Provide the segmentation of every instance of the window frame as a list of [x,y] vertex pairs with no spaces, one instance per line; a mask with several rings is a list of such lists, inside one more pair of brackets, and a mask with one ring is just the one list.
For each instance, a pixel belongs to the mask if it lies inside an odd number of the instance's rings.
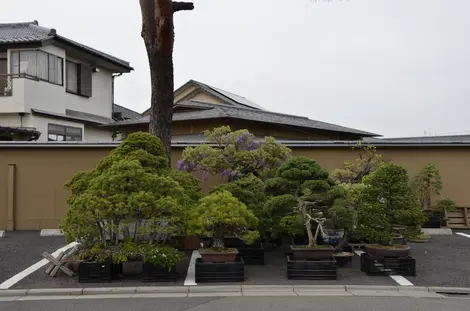
[[[72,94],[88,98],[92,97],[92,93],[93,87],[92,88],[93,75],[92,66],[90,66],[86,64],[68,60],[66,60],[66,64],[65,68],[66,74],[66,92]],[[74,65],[76,69],[76,81],[77,85],[76,87],[77,91],[70,90],[68,86],[68,65],[69,63]],[[82,84],[83,76],[82,72],[84,68],[88,68],[90,71],[90,76],[89,74],[90,79],[89,84],[89,94],[82,90],[83,85]]]
[[[10,72],[14,74],[13,72],[13,68],[15,64],[13,61],[14,57],[14,53],[17,53],[17,59],[18,63],[15,65],[18,69],[18,75],[22,75],[21,70],[21,53],[30,52],[34,52],[36,56],[35,69],[35,75],[25,74],[29,76],[37,79],[37,80],[64,87],[64,59],[57,55],[41,50],[35,50],[17,50],[11,51],[10,56]],[[56,57],[60,61],[61,67],[61,82],[57,83],[50,80],[50,66],[49,68],[50,60],[50,56]],[[38,75],[39,70],[38,56],[41,52],[47,55],[47,79],[42,78]],[[57,69],[56,72],[60,72]]]
[[[80,127],[69,126],[65,125],[52,123],[48,123],[48,131],[47,135],[48,141],[83,141],[83,129]],[[63,140],[50,140],[49,135],[63,136]],[[80,132],[80,137],[76,134],[69,134],[67,130],[68,129],[79,130]],[[63,131],[55,130],[53,129],[51,132],[51,126],[63,128]],[[71,137],[80,138],[80,140],[67,140],[67,137]]]

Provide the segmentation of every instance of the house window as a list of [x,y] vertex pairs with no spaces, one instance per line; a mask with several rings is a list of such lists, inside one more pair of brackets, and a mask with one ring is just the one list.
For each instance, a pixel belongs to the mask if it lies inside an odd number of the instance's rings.
[[30,76],[38,78],[40,80],[63,86],[63,59],[55,55],[42,51],[37,50],[31,51],[24,51],[13,51],[11,54],[11,70],[12,74],[26,74]]
[[52,124],[48,124],[48,141],[82,141],[82,128],[64,126],[62,125]]
[[66,65],[66,88],[68,92],[88,97],[92,97],[92,68],[88,65],[76,63],[67,60]]

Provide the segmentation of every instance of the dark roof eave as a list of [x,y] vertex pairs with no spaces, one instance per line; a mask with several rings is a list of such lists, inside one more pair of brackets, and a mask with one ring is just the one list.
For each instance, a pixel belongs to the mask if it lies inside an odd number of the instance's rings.
[[81,123],[90,125],[99,126],[103,124],[103,123],[83,119],[70,116],[63,116],[52,114],[50,114],[32,109],[31,110],[33,114],[35,114],[50,117],[58,119],[67,120]]
[[80,50],[84,52],[84,53],[88,53],[93,55],[108,62],[110,62],[126,70],[131,71],[135,69],[133,67],[129,65],[124,65],[126,64],[111,59],[91,50],[86,49],[82,46],[78,44],[73,43],[72,41],[64,37],[57,35],[55,35],[53,39],[54,40],[61,42]]

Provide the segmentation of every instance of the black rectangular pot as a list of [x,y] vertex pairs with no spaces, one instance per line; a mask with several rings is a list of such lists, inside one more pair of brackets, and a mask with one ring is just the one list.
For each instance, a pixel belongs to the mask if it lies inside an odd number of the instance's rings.
[[237,248],[239,257],[242,257],[245,265],[264,265],[264,253],[265,251],[263,245],[260,241],[256,241],[255,243],[251,244],[247,244],[237,237],[225,237],[224,242],[225,246],[229,248]]
[[361,254],[361,271],[365,272],[368,275],[390,275],[392,274],[397,275],[412,276],[416,276],[416,262],[414,258],[410,256],[402,258],[380,258],[372,257],[365,253]]
[[157,265],[151,263],[143,262],[142,265],[142,282],[172,282],[178,280],[178,274],[175,267],[169,270],[167,268]]
[[88,262],[80,262],[79,267],[78,274],[80,283],[94,283],[103,281],[107,282],[111,282],[112,280],[116,280],[121,278],[123,271],[123,265],[121,264],[104,263]]
[[322,279],[337,279],[337,265],[335,259],[331,258],[331,259],[301,260],[294,259],[287,255],[287,275],[288,279],[301,279],[305,280]]
[[422,228],[441,228],[441,225],[442,219],[441,215],[436,213],[432,213],[425,216],[429,219],[422,225]]
[[196,259],[195,275],[196,283],[219,282],[244,282],[244,262],[242,258],[237,258],[237,261],[233,262],[203,262],[201,258]]

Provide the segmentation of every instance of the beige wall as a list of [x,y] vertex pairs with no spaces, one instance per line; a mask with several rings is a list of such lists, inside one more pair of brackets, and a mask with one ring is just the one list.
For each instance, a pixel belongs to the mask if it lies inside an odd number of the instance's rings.
[[[56,228],[66,214],[67,206],[65,201],[69,193],[62,186],[78,171],[92,169],[100,159],[107,155],[110,149],[101,147],[73,148],[9,148],[1,147],[0,152],[0,229],[7,228],[8,218],[14,219],[14,228],[18,230],[26,230],[46,228]],[[456,201],[461,206],[470,206],[470,194],[466,187],[470,182],[470,147],[464,148],[409,148],[396,148],[378,149],[384,156],[386,160],[391,160],[405,167],[411,175],[428,162],[435,162],[440,169],[444,187],[443,196],[448,196]],[[293,156],[308,156],[314,159],[322,166],[329,170],[340,167],[344,161],[355,159],[356,155],[350,148],[293,148]],[[218,177],[212,177],[203,185],[206,191],[221,181]],[[172,162],[173,168],[180,157],[182,149],[174,149],[172,155]],[[15,164],[15,180],[9,182],[9,164]],[[14,196],[12,201],[8,194],[14,185]],[[9,206],[13,212],[13,216],[8,213]]]

